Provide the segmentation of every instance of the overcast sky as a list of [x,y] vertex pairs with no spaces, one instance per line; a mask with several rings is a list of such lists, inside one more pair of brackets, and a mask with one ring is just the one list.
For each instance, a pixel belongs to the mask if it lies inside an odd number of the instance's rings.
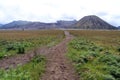
[[78,20],[82,18],[83,16],[90,15],[96,15],[113,25],[118,26],[120,26],[120,0],[0,0],[0,23],[6,23],[10,22],[14,20],[25,20],[32,21],[49,22],[54,22],[58,20],[74,20],[74,19]]

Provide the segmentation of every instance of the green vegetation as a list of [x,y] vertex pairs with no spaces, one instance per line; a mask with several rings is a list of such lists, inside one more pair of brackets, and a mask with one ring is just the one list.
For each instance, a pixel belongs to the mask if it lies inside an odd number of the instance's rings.
[[[76,38],[69,43],[68,46],[68,53],[67,55],[69,58],[73,63],[77,72],[80,76],[80,80],[120,80],[120,60],[119,45],[120,37],[119,39],[120,32],[115,31],[117,32],[112,33],[112,31],[92,31],[70,31],[72,34],[76,36]],[[103,34],[104,32],[104,36]],[[100,35],[100,39],[99,37]],[[113,38],[114,36],[114,40]]]
[[[40,31],[0,31],[0,59],[2,58],[11,56],[15,55],[24,54],[28,52],[26,51],[32,50],[36,50],[36,48],[45,47],[43,46],[50,47],[51,47],[55,45],[61,41],[64,37],[64,32],[59,30],[42,30]],[[35,55],[35,57],[29,62],[23,65],[19,64],[18,65],[18,66],[14,68],[14,67],[11,66],[11,68],[6,70],[4,69],[0,69],[0,80],[39,80],[42,75],[43,74],[45,70],[46,58],[44,56],[40,55]]]
[[0,31],[0,58],[3,58],[7,56],[10,56],[18,54],[23,54],[28,51],[34,49],[36,47],[46,46],[50,47],[53,46],[59,42],[64,38],[64,34],[63,31],[57,30],[44,30],[42,31]]
[[45,66],[46,60],[44,56],[38,55],[40,56],[35,56],[32,60],[32,61],[22,66],[20,65],[16,68],[14,69],[12,68],[8,70],[2,70],[1,68],[0,73],[0,80],[39,80],[40,76],[43,74],[45,70]]

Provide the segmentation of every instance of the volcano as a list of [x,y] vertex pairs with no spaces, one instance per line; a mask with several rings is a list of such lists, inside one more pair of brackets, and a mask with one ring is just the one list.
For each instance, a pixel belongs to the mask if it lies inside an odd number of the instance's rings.
[[82,29],[118,29],[116,27],[111,25],[97,16],[93,15],[88,15],[90,16],[86,16],[81,19],[75,24],[74,25],[75,28]]

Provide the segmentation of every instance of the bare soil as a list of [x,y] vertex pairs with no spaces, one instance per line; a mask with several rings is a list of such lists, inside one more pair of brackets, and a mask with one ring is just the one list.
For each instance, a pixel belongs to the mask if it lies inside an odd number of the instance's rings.
[[[31,59],[35,56],[45,52],[48,48],[47,48],[43,47],[45,48],[35,49],[34,51],[30,51],[24,54],[21,54],[9,57],[6,57],[1,60],[0,61],[0,68],[5,69],[14,68],[18,66],[19,65],[23,65],[29,62],[30,60],[31,62]],[[39,54],[38,52],[39,50]]]
[[51,48],[46,56],[47,58],[47,60],[46,71],[41,80],[78,80],[78,76],[77,76],[73,67],[70,62],[66,57],[65,54],[66,56],[67,49],[67,45],[70,40],[73,39],[73,36],[70,35],[69,32],[65,31],[66,38],[60,43],[57,45]]

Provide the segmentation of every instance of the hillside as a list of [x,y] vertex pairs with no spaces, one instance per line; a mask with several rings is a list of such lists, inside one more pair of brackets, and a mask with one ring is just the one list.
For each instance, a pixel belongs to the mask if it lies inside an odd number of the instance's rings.
[[75,24],[76,23],[78,22],[75,20],[71,21],[59,20],[58,22],[57,20],[57,24],[56,22],[57,26],[59,26],[61,28],[69,28],[70,26]]
[[118,26],[118,29],[120,29],[120,26]]
[[1,28],[3,24],[0,24],[0,26]]
[[91,16],[86,16],[81,19],[74,25],[72,25],[76,27],[74,28],[85,29],[117,29],[117,28],[111,25],[105,21],[98,17],[94,15],[89,15]]
[[61,20],[56,22],[57,23],[51,23],[37,22],[23,21],[19,20],[21,21],[14,21],[9,23],[2,26],[1,29],[52,29],[61,28],[65,28],[76,23],[77,21],[76,20],[70,21],[65,21]]
[[16,29],[21,28],[21,26],[25,25],[31,22],[25,21],[20,20],[18,21],[14,21],[7,24],[1,26],[2,29]]

